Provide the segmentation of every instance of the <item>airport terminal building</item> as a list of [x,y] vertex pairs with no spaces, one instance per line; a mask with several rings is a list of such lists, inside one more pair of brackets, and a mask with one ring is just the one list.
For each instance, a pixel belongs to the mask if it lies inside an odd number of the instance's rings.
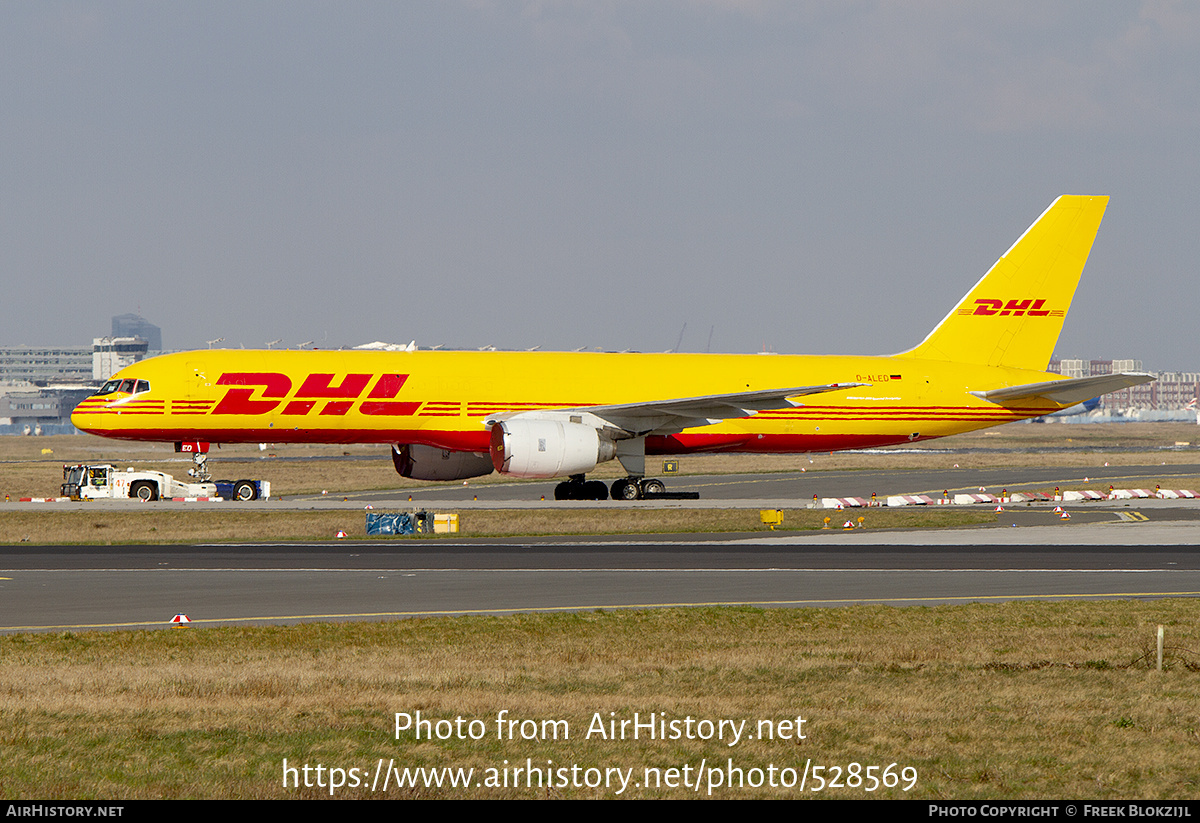
[[138,334],[94,338],[91,346],[24,346],[0,347],[0,434],[51,434],[76,433],[69,419],[74,407],[117,371],[143,359],[161,348],[161,330],[136,315],[123,315],[112,318],[114,329],[136,330]]

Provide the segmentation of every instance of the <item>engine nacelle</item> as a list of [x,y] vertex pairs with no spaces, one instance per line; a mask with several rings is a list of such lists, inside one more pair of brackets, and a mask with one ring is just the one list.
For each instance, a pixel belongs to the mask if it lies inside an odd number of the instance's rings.
[[490,453],[492,465],[504,475],[528,478],[548,478],[585,473],[594,469],[598,463],[613,459],[616,454],[615,442],[601,435],[598,429],[582,423],[542,419],[518,419],[496,422],[491,428]]
[[451,451],[423,445],[401,444],[392,448],[393,461],[397,472],[404,477],[419,480],[444,481],[466,479],[490,474],[494,469],[489,454],[461,451]]

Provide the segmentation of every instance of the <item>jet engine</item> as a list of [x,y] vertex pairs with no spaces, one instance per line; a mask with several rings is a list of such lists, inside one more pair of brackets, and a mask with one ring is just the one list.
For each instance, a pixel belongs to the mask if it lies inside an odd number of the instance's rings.
[[587,473],[599,463],[613,459],[616,455],[616,444],[592,426],[580,423],[543,419],[517,419],[496,422],[491,428],[490,452],[492,464],[499,472],[512,476],[530,478],[547,478]]
[[466,479],[490,474],[493,470],[491,458],[485,453],[445,450],[430,446],[411,444],[400,444],[392,447],[392,456],[396,470],[401,476],[418,480],[443,481]]

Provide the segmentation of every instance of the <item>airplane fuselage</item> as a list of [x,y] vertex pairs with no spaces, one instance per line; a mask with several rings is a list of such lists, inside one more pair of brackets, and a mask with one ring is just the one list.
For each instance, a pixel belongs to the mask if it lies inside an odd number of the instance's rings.
[[799,407],[761,411],[752,416],[646,438],[647,453],[685,453],[701,451],[796,453],[882,446],[960,433],[1054,412],[1061,406],[1041,400],[1004,406],[975,397],[968,391],[1026,384],[1058,377],[1044,372],[897,357],[441,351],[388,352],[203,350],[161,356],[132,365],[114,377],[144,381],[145,391],[93,396],[79,405],[71,419],[82,431],[126,440],[301,443],[408,443],[459,451],[488,452],[489,433],[484,421],[489,415],[651,401],[659,398],[741,393],[792,385],[856,382],[869,385],[808,397]]

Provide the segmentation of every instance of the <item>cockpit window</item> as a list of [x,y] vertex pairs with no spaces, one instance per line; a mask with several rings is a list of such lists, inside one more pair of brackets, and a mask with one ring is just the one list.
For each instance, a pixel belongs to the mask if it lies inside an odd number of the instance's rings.
[[100,395],[105,395],[120,392],[128,394],[136,394],[150,391],[150,385],[148,381],[132,379],[125,379],[123,380],[110,380],[95,394]]

